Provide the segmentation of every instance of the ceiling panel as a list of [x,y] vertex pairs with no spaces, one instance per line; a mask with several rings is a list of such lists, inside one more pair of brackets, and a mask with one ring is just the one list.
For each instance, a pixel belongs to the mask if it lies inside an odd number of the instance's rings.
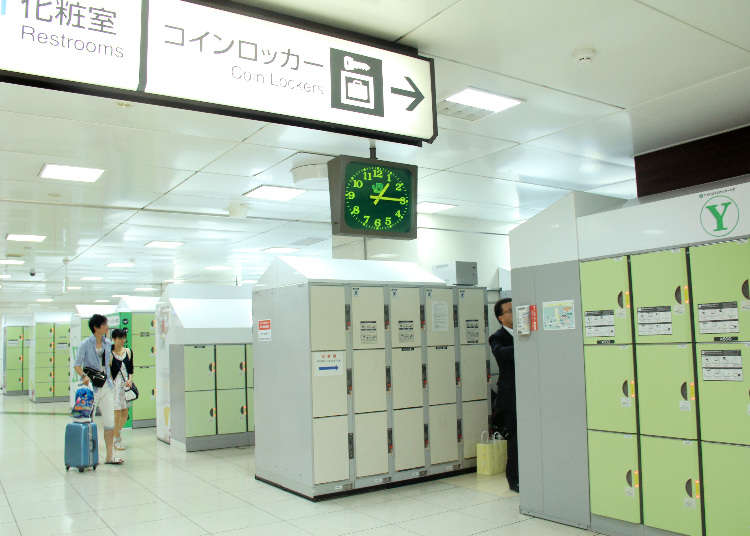
[[265,146],[246,144],[240,144],[206,167],[205,171],[209,172],[251,177],[267,169],[293,155],[295,151],[286,149],[273,148]]
[[632,179],[588,190],[588,192],[606,196],[619,197],[625,199],[633,199],[637,197],[636,179]]
[[345,154],[364,157],[369,156],[369,141],[363,138],[297,127],[282,125],[268,125],[249,138],[248,142],[255,144],[289,149],[311,153],[316,153],[334,156]]

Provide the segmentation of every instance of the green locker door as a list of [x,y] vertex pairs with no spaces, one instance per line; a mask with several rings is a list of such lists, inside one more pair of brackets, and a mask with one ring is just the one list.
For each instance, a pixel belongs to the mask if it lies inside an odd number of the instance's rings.
[[35,388],[35,396],[37,400],[43,400],[52,398],[54,395],[54,386],[52,381],[42,381],[37,377]]
[[43,340],[48,342],[54,339],[54,325],[50,323],[37,323],[34,327],[34,339],[37,341],[41,341]]
[[247,431],[247,417],[246,388],[239,389],[217,390],[217,397],[218,425],[218,434],[226,434],[243,433]]
[[704,488],[705,497],[706,535],[711,536],[745,535],[750,534],[750,455],[750,447],[714,444],[703,442],[702,449]]
[[245,345],[216,345],[216,388],[221,390],[228,389],[246,389],[245,381],[246,377]]
[[214,345],[203,345],[199,346],[184,346],[184,364],[185,386],[185,391],[211,390],[215,390],[215,372],[214,349]]
[[599,341],[613,341],[617,344],[628,344],[632,342],[631,321],[630,309],[631,305],[629,286],[627,257],[619,257],[581,263],[580,268],[582,305],[584,314],[584,344],[595,344]]
[[675,345],[648,345],[640,344],[635,347],[638,370],[638,391],[640,414],[640,430],[642,434],[688,439],[697,439],[695,390],[692,346],[687,344]]
[[740,341],[750,341],[750,270],[750,240],[740,240],[690,248],[696,342],[707,342],[719,340],[725,337],[733,337]]
[[6,370],[15,369],[22,369],[23,351],[22,341],[14,340],[7,340],[5,344],[5,366]]
[[155,365],[155,340],[152,336],[144,337],[136,334],[132,336],[131,347],[135,362],[139,364],[139,366],[150,366]]
[[68,375],[62,376],[55,375],[54,384],[54,397],[68,397],[70,393],[70,379]]
[[255,431],[254,416],[254,388],[247,388],[247,431]]
[[699,371],[700,401],[702,439],[706,441],[750,445],[750,346],[743,344],[730,344],[696,344]]
[[246,369],[247,385],[249,388],[254,386],[254,365],[253,348],[252,344],[245,345],[246,351]]
[[699,536],[702,531],[699,478],[699,463],[697,442],[674,439],[658,438],[641,436],[643,503],[644,525],[688,536]]
[[640,488],[638,468],[638,451],[636,435],[605,432],[588,431],[589,453],[589,470],[591,514],[640,524]]
[[23,374],[22,370],[16,369],[10,369],[6,370],[5,381],[5,391],[9,393],[24,391],[24,388]]
[[139,398],[132,404],[134,420],[148,420],[156,418],[156,399],[155,395],[156,371],[156,367],[144,367],[138,366],[134,368],[133,379],[139,391]]
[[628,345],[617,346],[611,345],[600,345],[584,347],[587,412],[587,427],[591,429],[630,433],[636,433],[635,392],[635,380],[633,364],[632,347]]
[[633,287],[633,303],[636,321],[636,343],[692,342],[687,272],[685,248],[676,249],[631,256],[631,268]]
[[134,334],[147,333],[151,335],[155,334],[155,317],[154,313],[132,313],[132,325],[131,330]]
[[186,437],[192,437],[214,435],[216,434],[216,404],[215,391],[185,392],[185,423]]
[[21,326],[10,326],[6,328],[6,341],[11,340],[20,340],[23,338],[24,328]]
[[54,376],[54,369],[50,367],[45,366],[43,367],[36,367],[35,372],[35,380],[37,384],[41,382],[48,383],[52,384]]

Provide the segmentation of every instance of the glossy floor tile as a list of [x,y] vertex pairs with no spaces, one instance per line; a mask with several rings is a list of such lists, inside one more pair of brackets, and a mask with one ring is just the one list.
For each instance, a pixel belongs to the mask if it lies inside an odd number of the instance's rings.
[[0,396],[0,536],[51,536],[69,534],[84,536],[198,536],[217,533],[223,536],[333,536],[351,534],[362,536],[465,536],[479,534],[489,536],[584,536],[592,533],[520,515],[518,495],[510,491],[503,476],[485,477],[472,474],[313,503],[254,480],[254,452],[252,448],[186,453],[156,440],[153,428],[124,432],[126,465],[118,467],[102,465],[95,471],[65,471],[63,461],[63,432],[68,420],[66,404],[33,404],[25,398]]

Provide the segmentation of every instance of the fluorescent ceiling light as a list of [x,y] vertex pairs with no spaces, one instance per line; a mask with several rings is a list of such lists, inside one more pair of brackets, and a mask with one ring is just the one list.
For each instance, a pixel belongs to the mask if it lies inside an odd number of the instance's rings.
[[44,179],[49,179],[91,183],[95,182],[100,178],[104,171],[103,169],[81,167],[53,164],[46,164],[40,173],[40,177]]
[[40,303],[48,303],[53,302],[53,299],[51,298],[39,298],[35,300]]
[[419,202],[417,205],[417,212],[424,214],[431,214],[448,210],[455,207],[457,205],[446,204],[442,203],[426,202]]
[[227,271],[232,270],[232,267],[228,266],[218,265],[214,265],[212,266],[208,266],[204,268],[205,270],[212,271]]
[[98,303],[109,303],[110,301],[111,300],[101,299],[99,300],[95,300],[97,304]]
[[158,290],[152,287],[139,287],[134,289],[137,292],[152,292]]
[[21,234],[7,234],[5,239],[9,241],[26,242],[33,242],[37,243],[42,242],[47,238],[43,235]]
[[136,265],[132,262],[114,262],[107,264],[108,269],[109,268],[131,268],[135,266]]
[[114,313],[118,307],[116,305],[112,304],[107,305],[103,304],[78,304],[75,306],[79,316],[84,318],[88,318],[96,314],[101,314],[106,315]]
[[255,253],[261,251],[261,248],[234,248],[232,251],[236,253]]
[[261,185],[242,195],[248,198],[252,199],[276,201],[286,202],[303,194],[305,190],[294,188],[265,185]]
[[81,278],[81,281],[101,281],[103,278],[99,276],[87,276]]
[[257,282],[257,280],[249,279],[251,280],[244,280],[240,283],[243,285],[249,285],[256,284]]
[[281,255],[294,253],[300,250],[296,248],[282,247],[271,247],[264,250],[262,250],[266,253],[271,254]]
[[485,110],[496,113],[514,107],[523,102],[521,100],[492,93],[469,87],[446,98],[447,101]]
[[1,260],[0,261],[0,265],[22,265],[26,262],[22,260],[10,259],[3,259]]
[[378,254],[371,255],[372,260],[373,259],[386,259],[393,258],[397,257],[397,255],[393,253],[380,253]]
[[184,280],[172,279],[167,279],[169,280],[165,280],[164,283],[171,284],[180,284],[184,283]]
[[176,249],[184,245],[184,242],[170,241],[163,241],[155,240],[146,244],[145,247],[151,248],[172,249]]
[[80,290],[83,288],[80,286],[69,286],[68,285],[67,290]]
[[126,295],[116,294],[118,295],[112,295],[112,298],[125,298],[128,296]]
[[7,280],[11,278],[11,275],[9,274],[0,274],[0,279],[3,280]]

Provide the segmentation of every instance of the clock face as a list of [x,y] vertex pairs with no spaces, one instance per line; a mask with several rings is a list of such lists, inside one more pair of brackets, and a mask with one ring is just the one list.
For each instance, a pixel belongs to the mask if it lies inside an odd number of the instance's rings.
[[407,233],[411,231],[411,213],[413,209],[412,186],[412,174],[408,169],[385,166],[369,163],[350,162],[346,167],[344,194],[346,223],[350,228],[383,233]]

